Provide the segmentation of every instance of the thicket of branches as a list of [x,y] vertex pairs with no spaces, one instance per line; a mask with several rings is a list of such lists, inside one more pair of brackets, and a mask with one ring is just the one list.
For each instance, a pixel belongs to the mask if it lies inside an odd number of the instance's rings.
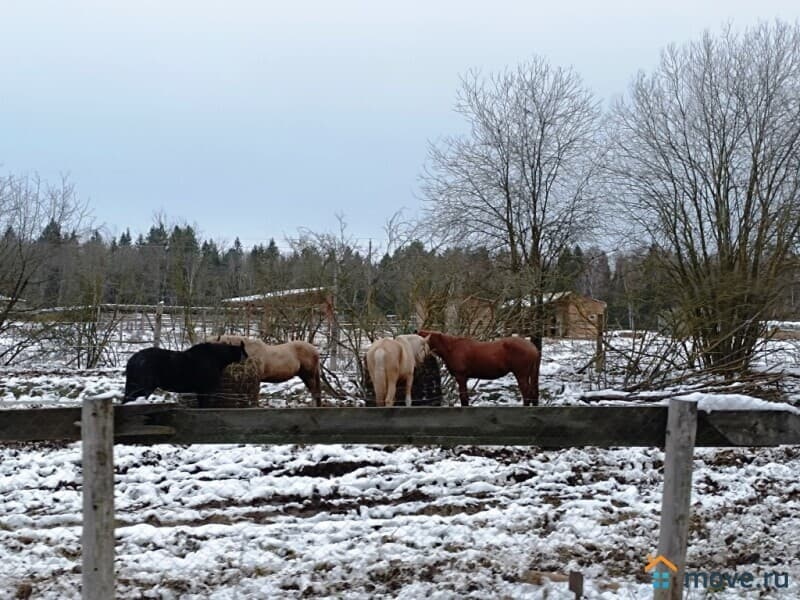
[[630,96],[617,103],[612,113],[613,153],[609,163],[619,208],[658,249],[651,254],[660,271],[678,333],[692,340],[696,356],[704,368],[729,375],[747,370],[756,344],[765,332],[765,324],[793,282],[800,229],[800,27],[779,23],[759,25],[740,35],[729,29],[716,36],[706,33],[699,41],[664,51],[659,65],[652,74],[640,74],[632,83]]

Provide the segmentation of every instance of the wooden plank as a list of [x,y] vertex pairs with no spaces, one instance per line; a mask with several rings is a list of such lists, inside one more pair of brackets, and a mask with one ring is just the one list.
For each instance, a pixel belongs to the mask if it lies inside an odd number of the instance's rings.
[[568,587],[569,591],[573,592],[576,600],[581,600],[584,596],[584,578],[582,573],[577,571],[570,571],[568,578]]
[[157,435],[161,436],[174,434],[174,428],[162,424],[158,417],[169,413],[174,410],[181,410],[175,404],[134,404],[132,405],[120,405],[115,408],[114,415],[114,423],[115,439],[142,436],[150,436]]
[[82,566],[82,598],[86,600],[106,600],[114,597],[114,517],[113,410],[112,399],[88,399],[84,401],[81,417],[82,445],[83,499]]
[[686,552],[688,539],[694,446],[697,428],[697,402],[671,399],[669,403],[664,465],[664,485],[662,501],[658,556],[667,559],[677,568],[677,572],[671,574],[668,588],[658,587],[654,588],[654,599],[659,600],[679,600],[682,596],[686,562]]
[[[429,407],[301,409],[234,409],[223,411],[188,410],[171,413],[166,421],[156,421],[175,428],[174,443],[339,443],[470,445],[532,445],[550,448],[593,446],[604,447],[664,446],[668,408],[663,406],[637,407],[489,407],[443,408]],[[783,411],[717,411],[701,414],[696,441],[697,446],[723,447],[730,446],[768,446],[780,444],[800,444],[800,416]]]
[[[185,409],[172,404],[135,404],[117,406],[114,414],[116,438],[119,443],[330,443],[481,445],[532,445],[553,448],[592,446],[604,447],[663,446],[667,421],[667,406],[579,407],[489,407],[441,408],[435,407],[251,409]],[[696,446],[771,446],[783,444],[800,444],[800,415],[784,411],[715,411],[698,413]],[[20,410],[0,410],[0,443],[48,440],[78,440],[81,433],[75,422],[80,420],[80,408],[41,408]]]
[[[698,412],[697,446],[763,446],[796,445],[800,444],[800,415],[786,411],[756,411],[738,410],[728,411]],[[717,437],[721,438],[722,443],[717,443]]]
[[633,411],[624,407],[603,407],[601,412],[594,408],[529,408],[523,407],[501,408],[484,407],[452,408],[423,407],[410,409],[398,408],[272,409],[183,410],[170,413],[169,418],[159,424],[175,427],[176,433],[169,438],[170,443],[250,443],[273,444],[302,443],[361,443],[393,445],[532,445],[555,448],[579,446],[650,446],[663,444],[666,421],[666,407]]
[[[0,442],[59,441],[77,441],[81,439],[81,419],[82,409],[78,407],[61,407],[57,408],[44,408],[0,410]],[[170,412],[176,409],[175,404],[136,404],[138,405],[117,406],[114,415],[116,436],[129,435],[143,428],[150,431],[164,433],[166,430],[151,430],[150,426],[158,426],[157,415]]]
[[72,408],[48,408],[0,410],[0,442],[57,441],[75,441],[80,439],[80,428],[74,424],[81,420],[81,407]]

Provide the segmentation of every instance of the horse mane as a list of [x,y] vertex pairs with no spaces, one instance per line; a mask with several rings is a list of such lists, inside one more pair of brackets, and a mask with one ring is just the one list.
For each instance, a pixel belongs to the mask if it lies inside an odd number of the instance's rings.
[[461,339],[464,340],[469,340],[469,338],[459,337],[461,336],[455,336],[438,331],[432,330],[421,330],[414,332],[419,335],[426,334],[429,336],[429,345],[430,343],[430,339],[439,340],[438,344],[444,347],[448,353],[452,352],[453,342]]

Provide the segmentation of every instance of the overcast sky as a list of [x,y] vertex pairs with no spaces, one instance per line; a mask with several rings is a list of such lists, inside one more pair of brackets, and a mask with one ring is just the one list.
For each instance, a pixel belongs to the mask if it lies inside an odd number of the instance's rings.
[[0,174],[38,173],[48,180],[68,172],[81,197],[89,201],[97,225],[116,235],[129,226],[133,233],[146,232],[159,212],[172,222],[194,224],[204,237],[230,243],[237,234],[246,247],[273,237],[280,243],[303,227],[319,232],[338,230],[336,215],[342,213],[353,238],[384,240],[383,223],[403,206],[411,216],[418,212],[417,179],[425,160],[428,141],[464,128],[452,109],[460,75],[474,67],[493,72],[540,54],[556,65],[573,66],[603,101],[623,92],[636,70],[653,68],[664,45],[696,39],[704,29],[718,30],[725,21],[739,27],[778,17],[793,21],[800,16],[800,2],[774,0],[575,1],[375,1],[188,2],[162,1],[115,2],[0,0]]

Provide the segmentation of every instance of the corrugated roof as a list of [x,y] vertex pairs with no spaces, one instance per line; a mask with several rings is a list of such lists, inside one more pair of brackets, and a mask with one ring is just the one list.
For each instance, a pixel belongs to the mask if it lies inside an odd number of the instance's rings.
[[256,302],[262,300],[266,300],[274,298],[301,295],[325,290],[327,288],[321,287],[314,287],[310,288],[301,288],[285,290],[281,290],[260,294],[222,299],[221,303],[239,303]]

